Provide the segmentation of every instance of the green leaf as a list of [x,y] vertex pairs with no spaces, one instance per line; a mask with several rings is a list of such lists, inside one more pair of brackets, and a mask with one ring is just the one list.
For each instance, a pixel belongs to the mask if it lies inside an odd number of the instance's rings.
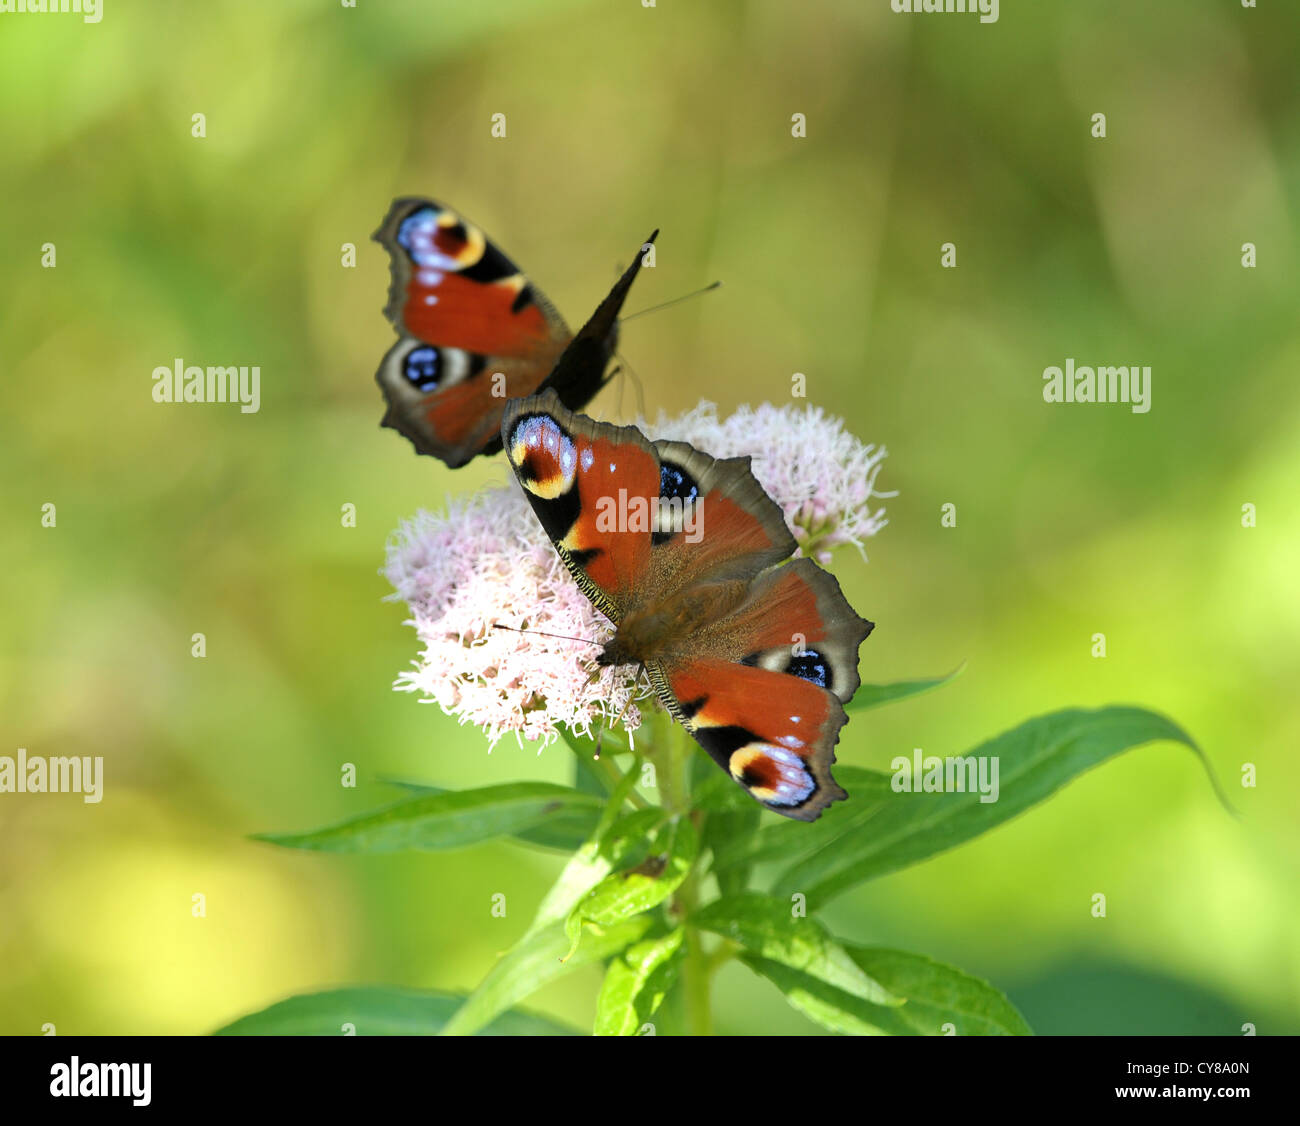
[[[568,853],[574,851],[590,838],[599,819],[600,810],[604,804],[603,792],[598,805],[591,808],[576,807],[562,811],[550,816],[536,827],[518,831],[510,835],[510,839],[539,847],[558,850]],[[452,792],[445,788],[399,779],[385,778],[381,780],[410,792],[433,794]]]
[[849,703],[844,706],[848,712],[864,710],[928,691],[946,684],[956,678],[966,668],[964,663],[951,673],[941,677],[908,681],[902,681],[879,685],[861,684]]
[[943,1035],[945,1023],[955,1026],[955,1035],[1032,1035],[1032,1031],[1022,1015],[1002,993],[983,980],[953,967],[918,954],[879,947],[866,947],[847,945],[846,949],[851,957],[867,974],[907,1002],[896,1011],[917,1035]]
[[572,944],[570,954],[577,948],[585,929],[602,928],[641,914],[663,902],[681,885],[695,860],[698,847],[696,831],[690,817],[678,817],[662,826],[650,842],[643,858],[639,858],[634,865],[622,866],[601,880],[575,904],[566,922],[566,931]]
[[1068,709],[1036,718],[992,739],[967,754],[969,758],[998,760],[998,800],[984,803],[979,792],[879,793],[855,812],[848,827],[833,840],[786,868],[774,885],[778,897],[801,891],[811,904],[820,904],[857,884],[910,865],[973,838],[1042,801],[1079,774],[1124,750],[1156,740],[1178,741],[1191,748],[1210,770],[1203,753],[1183,730],[1167,718],[1135,707],[1114,707],[1096,710]]
[[[597,835],[587,842],[572,856],[543,900],[529,929],[531,934],[568,917],[582,897],[618,866],[636,864],[647,853],[649,840],[655,829],[667,816],[663,809],[652,808],[628,814],[597,830]],[[612,797],[609,808],[616,808]]]
[[894,1008],[873,1004],[800,971],[746,953],[740,956],[744,963],[773,982],[795,1008],[826,1029],[852,1035],[1032,1035],[1028,1025],[1004,995],[980,979],[923,956],[895,950],[844,945],[848,955],[862,970],[903,1002]]
[[513,835],[557,825],[571,829],[578,816],[598,817],[603,802],[573,789],[542,782],[521,782],[467,791],[417,795],[334,826],[299,834],[289,833],[259,834],[254,838],[286,847],[333,852],[379,854],[411,849],[436,850],[466,846],[503,835]]
[[562,926],[557,924],[528,937],[501,958],[442,1030],[442,1035],[467,1035],[477,1033],[524,998],[556,979],[584,965],[601,961],[643,937],[653,922],[649,916],[643,915],[586,935],[580,949],[563,961],[569,943]]
[[[335,1036],[348,1034],[345,1025],[351,1026],[354,1035],[430,1035],[439,1033],[465,999],[464,995],[440,992],[427,992],[394,987],[353,987],[290,997],[258,1012],[243,1017],[218,1030],[214,1035],[239,1036]],[[479,1035],[577,1035],[576,1030],[522,1011],[505,1012],[479,1031]]]
[[813,1021],[833,1031],[851,1035],[907,1035],[909,1027],[897,1008],[872,1002],[839,988],[816,976],[775,961],[750,953],[741,953],[738,959],[756,973],[770,980],[783,994],[791,1006]]
[[794,904],[759,893],[749,892],[720,898],[691,915],[688,924],[717,934],[738,944],[750,955],[798,971],[816,981],[878,1006],[899,1004],[888,991],[861,969],[817,919],[794,914]]
[[722,772],[705,756],[701,754],[697,758],[707,765],[692,783],[691,804],[694,808],[710,812],[722,812],[758,807],[758,803],[726,773]]
[[700,849],[702,853],[706,848],[712,852],[712,869],[722,895],[732,894],[744,890],[748,882],[751,866],[745,852],[754,847],[754,842],[760,835],[761,806],[751,800],[745,808],[706,813]]
[[664,936],[646,939],[629,947],[610,962],[598,999],[594,1035],[635,1035],[654,1014],[678,976],[683,950],[684,929],[678,928]]

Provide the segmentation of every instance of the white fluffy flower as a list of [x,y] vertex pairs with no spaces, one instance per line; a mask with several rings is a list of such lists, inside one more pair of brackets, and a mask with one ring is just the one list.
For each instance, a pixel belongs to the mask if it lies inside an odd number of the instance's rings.
[[595,669],[592,658],[598,647],[565,638],[605,641],[613,628],[575,584],[519,489],[488,488],[465,501],[451,500],[444,515],[422,511],[401,526],[389,542],[384,572],[396,591],[390,598],[406,601],[423,648],[413,670],[400,673],[395,689],[422,693],[448,713],[484,729],[492,746],[506,733],[545,744],[555,739],[557,723],[588,734],[601,717],[623,716],[623,727],[630,731],[640,725],[640,712],[628,699],[645,695],[645,688],[634,688],[629,670]]

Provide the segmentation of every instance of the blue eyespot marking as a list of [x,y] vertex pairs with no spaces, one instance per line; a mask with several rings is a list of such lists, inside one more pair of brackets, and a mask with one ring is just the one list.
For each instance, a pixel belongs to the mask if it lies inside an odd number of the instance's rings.
[[679,498],[685,501],[691,501],[699,495],[699,490],[695,480],[680,467],[664,461],[661,465],[661,478],[660,497],[668,499]]
[[404,377],[420,392],[429,392],[437,387],[441,373],[441,357],[437,348],[430,346],[421,346],[413,349],[404,357]]
[[787,673],[799,677],[826,689],[831,689],[833,675],[830,663],[817,650],[807,649],[803,654],[793,657],[786,669]]

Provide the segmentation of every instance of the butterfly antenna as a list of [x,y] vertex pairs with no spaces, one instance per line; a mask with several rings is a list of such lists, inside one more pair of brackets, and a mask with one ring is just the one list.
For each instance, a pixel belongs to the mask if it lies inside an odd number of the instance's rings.
[[[602,716],[602,723],[597,733],[594,759],[599,760],[603,735],[608,726],[613,726],[619,724],[625,716],[635,697],[635,692],[630,690],[628,698],[618,716],[613,722],[613,725],[607,725],[605,716]],[[641,677],[645,671],[645,664],[640,664],[633,682],[634,687],[639,684]]]
[[670,300],[621,317],[620,321],[624,323],[638,317],[665,309],[690,299],[694,298],[721,287],[722,281],[718,280],[697,290]]
[[[618,357],[620,364],[610,373],[609,381],[625,370],[635,385],[639,414],[642,419],[647,418],[643,385],[639,377],[626,358],[620,353]],[[620,383],[618,406],[618,412],[621,416],[622,383]]]
[[524,629],[493,623],[492,628],[524,634],[532,634],[554,638],[568,640],[580,643],[594,645],[602,645],[602,642],[589,639],[575,637],[533,629]]

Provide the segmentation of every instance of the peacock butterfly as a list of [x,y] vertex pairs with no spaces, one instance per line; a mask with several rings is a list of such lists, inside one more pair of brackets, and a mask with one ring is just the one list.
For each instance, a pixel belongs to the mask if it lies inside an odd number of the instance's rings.
[[641,265],[641,249],[578,334],[572,334],[551,302],[479,228],[446,206],[424,198],[398,198],[373,236],[390,254],[391,284],[385,314],[400,336],[381,361],[376,377],[389,406],[381,424],[405,434],[419,453],[433,455],[455,469],[480,454],[493,454],[502,447],[498,429],[506,401],[552,387],[563,403],[576,410],[586,405],[606,381],[605,370],[618,344],[618,314]]
[[831,802],[847,797],[831,776],[835,745],[847,717],[843,706],[859,687],[858,648],[874,627],[851,609],[834,577],[805,557],[786,563],[797,547],[780,509],[752,476],[749,457],[717,459],[682,442],[650,441],[635,427],[605,424],[567,410],[553,390],[505,405],[500,434],[511,465],[548,537],[583,591],[617,629],[596,661],[601,666],[641,665],[660,700],[719,766],[768,809],[799,820],[814,821]]

